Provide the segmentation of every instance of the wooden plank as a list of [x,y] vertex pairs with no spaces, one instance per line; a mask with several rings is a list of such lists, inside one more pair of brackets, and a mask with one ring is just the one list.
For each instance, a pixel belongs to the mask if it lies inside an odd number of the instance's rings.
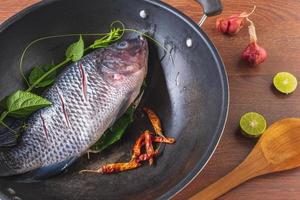
[[[252,18],[256,25],[259,43],[266,48],[269,55],[267,61],[258,67],[252,68],[240,61],[240,57],[241,53],[248,43],[248,37],[247,28],[244,28],[236,37],[230,37],[222,35],[216,32],[215,27],[215,23],[216,17],[208,18],[202,29],[207,33],[218,49],[224,61],[229,76],[231,101],[229,116],[224,135],[215,153],[205,169],[190,185],[176,196],[175,199],[186,199],[227,173],[242,161],[250,151],[256,141],[245,138],[239,134],[238,123],[240,117],[244,112],[251,111],[259,112],[265,115],[269,124],[279,119],[286,117],[300,117],[300,106],[299,102],[300,92],[298,89],[294,94],[287,96],[281,95],[274,90],[271,85],[273,76],[276,72],[283,71],[288,71],[293,73],[300,79],[300,0],[279,0],[275,1],[269,0],[238,1],[234,0],[223,0],[224,9],[223,16],[226,16],[244,11],[249,11],[253,8],[253,4],[257,4],[257,9]],[[271,175],[267,175],[248,182],[236,189],[220,198],[230,200],[237,199],[266,200],[299,199],[300,195],[300,170],[295,170]],[[24,8],[38,1],[36,0],[0,0],[0,23],[9,17]],[[201,8],[196,1],[190,0],[164,0],[168,3],[172,5],[186,14],[196,21],[200,20],[201,12]]]

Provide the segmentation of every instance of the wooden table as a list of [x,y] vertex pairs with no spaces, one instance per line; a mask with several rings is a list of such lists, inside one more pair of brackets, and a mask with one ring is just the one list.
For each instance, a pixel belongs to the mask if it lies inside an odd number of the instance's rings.
[[[259,43],[266,48],[269,56],[266,62],[259,66],[252,68],[240,61],[240,55],[247,44],[249,39],[246,27],[236,37],[230,37],[222,35],[216,32],[215,27],[215,17],[207,19],[203,27],[204,30],[215,44],[219,51],[224,61],[229,76],[230,90],[230,108],[228,120],[223,137],[215,153],[203,171],[191,184],[175,197],[175,199],[185,199],[189,197],[218,179],[227,173],[240,163],[246,156],[255,144],[256,140],[248,139],[241,135],[238,126],[239,119],[242,114],[248,111],[254,111],[262,113],[267,119],[269,124],[277,120],[287,117],[300,117],[300,89],[296,90],[292,95],[281,95],[272,88],[272,78],[276,72],[287,71],[294,73],[300,80],[300,0],[238,0],[223,0],[224,8],[223,16],[226,16],[244,11],[250,11],[255,3],[257,7],[255,14],[251,17],[256,25]],[[250,181],[220,198],[231,200],[237,199],[266,200],[293,200],[300,199],[300,170],[297,169],[289,171],[270,175],[266,175]],[[37,0],[0,0],[0,23],[25,7],[37,2]],[[198,21],[201,14],[201,9],[199,5],[192,0],[164,0],[182,11],[193,19]]]

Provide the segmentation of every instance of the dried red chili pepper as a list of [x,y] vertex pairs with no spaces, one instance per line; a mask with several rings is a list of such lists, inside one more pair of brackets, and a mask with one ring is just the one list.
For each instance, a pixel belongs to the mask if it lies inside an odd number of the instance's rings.
[[143,108],[145,112],[146,112],[151,123],[154,129],[155,133],[163,137],[164,137],[162,133],[161,122],[159,118],[156,114],[155,112],[148,108],[145,107]]
[[134,169],[142,165],[134,160],[131,161],[126,163],[118,163],[105,165],[100,168],[101,172],[101,173],[105,174],[112,173],[120,172],[128,170]]
[[[154,151],[153,142],[173,144],[172,143],[176,142],[174,138],[166,138],[166,137],[162,135],[161,123],[159,118],[158,117],[151,109],[145,108],[144,109],[146,113],[147,113],[156,134],[161,135],[159,136],[155,136],[148,130],[144,131],[136,141],[133,147],[132,152],[132,156],[130,161],[125,163],[120,163],[108,164],[104,165],[98,169],[96,170],[83,170],[79,172],[81,173],[88,172],[93,173],[97,173],[108,174],[113,173],[120,172],[136,168],[140,166],[141,166],[141,161],[146,161],[148,160],[150,165],[153,165],[153,158],[159,153],[158,149]],[[145,149],[146,153],[142,154],[142,147],[145,146]]]
[[152,165],[153,163],[154,147],[153,149],[152,139],[149,131],[147,129],[145,132],[145,139],[146,153],[149,157],[149,165]]
[[137,168],[138,167],[142,165],[135,160],[132,160],[132,161],[125,163],[117,163],[104,165],[99,168],[100,169],[94,170],[83,170],[79,172],[82,173],[97,173],[108,174],[113,173],[120,172],[128,170]]
[[145,143],[145,133],[144,131],[136,141],[133,148],[132,153],[132,159],[134,159],[138,158],[141,154],[141,149],[142,147]]
[[148,155],[147,153],[143,154],[140,155],[137,161],[138,162],[149,160],[149,159],[154,157],[158,155],[160,153],[158,152],[160,151],[156,150],[153,155]]
[[[156,137],[151,136],[153,137],[151,137],[152,142],[164,143],[171,144],[175,143],[175,139],[173,138]],[[150,159],[158,155],[159,153],[158,149],[156,150],[155,150],[153,154],[147,154],[149,153],[142,154],[138,157],[138,161],[137,162],[149,160],[150,162],[149,158]]]
[[242,55],[242,59],[246,61],[252,65],[257,65],[263,62],[264,62],[267,57],[267,53],[266,50],[257,44],[257,37],[254,23],[249,19],[247,17],[247,21],[249,21],[250,25],[249,24],[248,29],[250,37],[250,42],[243,52]]
[[149,164],[152,165],[153,163],[153,158],[152,158],[154,153],[154,149],[152,143],[152,139],[150,131],[146,130],[141,135],[136,141],[132,151],[133,152],[132,159],[138,159],[141,154],[141,150],[142,146],[146,145],[146,154],[148,155],[149,159]]
[[[169,138],[157,136],[153,136],[149,130],[145,130],[141,135],[136,141],[132,151],[132,156],[131,161],[124,163],[116,163],[104,165],[98,169],[94,170],[83,170],[79,172],[82,173],[97,173],[108,174],[113,173],[120,172],[136,168],[140,166],[141,166],[141,161],[146,161],[148,160],[150,165],[153,165],[153,159],[159,152],[158,150],[154,150],[153,146],[153,142],[164,143],[166,143],[171,144],[175,142],[175,138]],[[141,153],[141,148],[145,145],[146,149],[146,153],[142,154]]]
[[171,144],[175,143],[175,139],[174,138],[160,137],[153,137],[152,141],[155,142],[164,143]]
[[226,34],[234,35],[238,33],[244,25],[245,24],[244,22],[245,18],[250,16],[255,10],[256,6],[254,6],[253,10],[249,13],[243,12],[240,14],[236,14],[231,16],[227,18],[217,18],[216,23],[216,27],[219,32]]

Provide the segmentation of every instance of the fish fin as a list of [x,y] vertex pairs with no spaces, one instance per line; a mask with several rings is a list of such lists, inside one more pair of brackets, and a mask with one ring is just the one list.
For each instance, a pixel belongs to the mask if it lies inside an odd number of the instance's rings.
[[41,167],[20,176],[18,179],[35,180],[41,180],[46,179],[59,174],[61,173],[74,163],[74,161],[79,157],[72,157],[64,161],[50,165]]

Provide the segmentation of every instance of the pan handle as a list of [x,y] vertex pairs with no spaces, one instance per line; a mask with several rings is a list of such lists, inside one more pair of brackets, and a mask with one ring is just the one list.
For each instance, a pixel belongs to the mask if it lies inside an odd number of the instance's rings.
[[212,16],[220,14],[222,12],[223,8],[222,4],[220,0],[196,0],[202,5],[204,13],[204,14],[209,17]]
[[220,14],[222,12],[223,8],[223,7],[220,0],[197,0],[197,2],[198,2],[202,5],[204,13],[202,17],[198,23],[199,26],[201,27],[205,21],[207,17],[208,17]]

